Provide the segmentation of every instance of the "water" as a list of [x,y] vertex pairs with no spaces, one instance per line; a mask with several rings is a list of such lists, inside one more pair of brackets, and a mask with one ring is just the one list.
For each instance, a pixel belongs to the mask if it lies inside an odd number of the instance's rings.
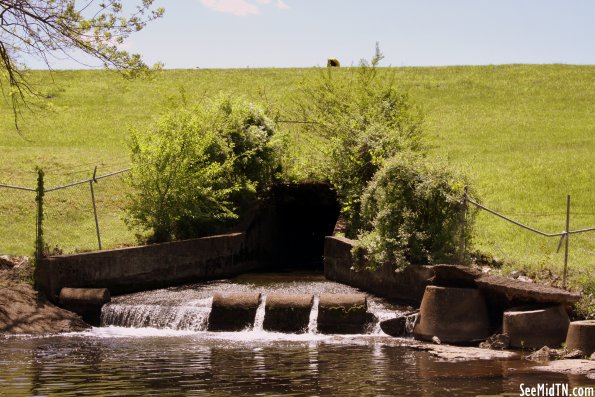
[[96,329],[83,334],[42,338],[13,338],[0,341],[0,396],[205,396],[275,395],[302,396],[442,396],[518,394],[520,384],[535,385],[539,382],[585,384],[584,378],[553,374],[523,373],[527,364],[519,361],[443,362],[424,352],[396,345],[388,337],[370,336],[349,337],[297,335],[284,338],[280,335],[262,339],[250,339],[249,332],[223,334],[157,330],[130,330],[130,329]]
[[[288,273],[286,274],[248,274],[229,280],[223,280],[150,291],[115,297],[110,304],[104,306],[101,321],[102,326],[147,327],[178,330],[203,331],[207,330],[208,320],[213,294],[219,292],[227,293],[234,292],[261,292],[261,301],[257,311],[253,331],[261,331],[264,319],[266,296],[270,293],[299,294],[314,294],[314,302],[307,332],[316,333],[316,318],[320,293],[361,293],[357,289],[338,283],[326,280],[322,274],[310,273]],[[410,308],[392,305],[378,298],[370,297],[368,301],[368,310],[374,314],[378,320],[373,326],[371,332],[381,334],[379,321],[394,317]]]
[[[355,292],[352,288],[326,281],[319,275],[285,276],[259,275],[116,297],[104,313],[104,322],[124,325],[95,328],[87,332],[47,337],[20,337],[0,338],[0,396],[236,396],[251,395],[326,396],[409,396],[518,395],[520,383],[530,386],[540,383],[568,383],[572,386],[595,383],[581,376],[526,372],[532,364],[521,360],[499,361],[446,362],[429,354],[403,345],[405,341],[387,336],[377,329],[366,335],[323,335],[315,333],[317,302],[316,296],[307,334],[282,334],[263,331],[264,305],[261,301],[254,328],[239,332],[219,333],[205,331],[213,292],[251,291],[296,293]],[[370,308],[379,318],[389,318],[406,309],[390,305],[378,299],[370,299]]]

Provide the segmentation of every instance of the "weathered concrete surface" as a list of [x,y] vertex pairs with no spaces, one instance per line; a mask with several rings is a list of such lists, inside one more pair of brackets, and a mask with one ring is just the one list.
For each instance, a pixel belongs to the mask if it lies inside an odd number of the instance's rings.
[[529,282],[525,282],[500,276],[485,275],[476,280],[476,284],[480,289],[490,293],[492,295],[498,296],[512,302],[545,303],[574,304],[580,300],[580,294]]
[[565,309],[560,305],[544,308],[526,307],[514,308],[504,312],[503,317],[503,333],[508,335],[510,346],[517,348],[540,348],[544,346],[553,347],[559,346],[565,341],[570,321]]
[[550,287],[529,282],[525,282],[501,276],[491,275],[484,275],[479,270],[459,265],[433,265],[434,276],[432,280],[433,285],[448,287],[476,287],[484,291],[489,301],[491,299],[500,301],[507,305],[514,305],[518,306],[523,304],[536,303],[559,304],[572,304],[580,301],[580,294],[563,290],[558,288]]
[[327,236],[325,240],[324,253],[324,274],[327,279],[340,282],[392,300],[418,305],[421,301],[426,286],[430,284],[430,280],[434,274],[430,266],[408,266],[403,270],[396,273],[393,265],[385,265],[373,272],[364,270],[360,271],[353,270],[354,263],[351,254],[353,246],[353,240],[341,237]]
[[35,271],[36,287],[52,301],[57,303],[60,290],[65,287],[76,288],[108,288],[112,294],[118,294],[232,276],[257,268],[258,262],[249,259],[251,255],[245,243],[243,233],[231,234],[174,242],[135,247],[46,258],[39,263]]
[[431,280],[432,285],[442,286],[443,287],[466,288],[477,288],[476,280],[480,278],[482,275],[481,271],[466,266],[456,265],[447,265],[439,264],[432,267],[434,274]]
[[459,265],[434,265],[433,270],[435,275],[432,280],[433,285],[448,287],[457,287],[478,288],[483,291],[487,304],[492,327],[497,328],[502,325],[503,311],[514,307],[530,305],[554,305],[561,304],[568,309],[571,304],[577,302],[580,298],[580,294],[566,291],[561,289],[545,286],[529,282],[525,282],[501,276],[489,275],[482,274],[479,270]]
[[302,333],[307,331],[311,311],[314,297],[312,294],[293,295],[281,294],[268,294],[266,297],[265,310],[265,315],[263,324],[263,328],[268,331],[291,333]]
[[233,293],[225,294],[217,293],[213,295],[212,308],[209,316],[208,331],[240,331],[253,326],[255,320],[256,312],[260,302],[260,293]]
[[352,334],[363,333],[369,320],[367,312],[367,298],[365,294],[321,294],[319,302],[317,324],[318,331],[322,333]]
[[105,288],[96,288],[92,289],[86,288],[63,288],[60,292],[59,299],[60,307],[78,314],[82,316],[83,320],[89,324],[96,326],[100,326],[101,309],[103,305],[110,302],[111,297],[109,291]]
[[595,320],[584,320],[582,321],[576,321],[569,324],[566,340],[566,347],[568,350],[572,350],[576,349],[581,351],[586,355],[590,355],[595,352]]
[[487,310],[482,292],[476,289],[462,288],[452,288],[433,286],[427,286],[420,308],[420,319],[414,329],[414,336],[419,339],[431,341],[434,336],[447,343],[468,343],[483,340],[490,336],[490,331]]
[[90,327],[76,314],[53,305],[41,296],[29,285],[21,283],[7,282],[0,284],[0,334],[6,333],[11,334],[17,333],[36,334],[71,332],[84,330]]

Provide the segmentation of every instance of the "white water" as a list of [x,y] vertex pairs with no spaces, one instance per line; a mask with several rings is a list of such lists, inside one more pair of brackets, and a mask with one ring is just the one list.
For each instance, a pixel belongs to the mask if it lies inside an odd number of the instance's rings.
[[203,331],[207,329],[208,322],[208,318],[211,308],[212,298],[208,298],[189,302],[184,305],[176,306],[153,304],[110,304],[106,305],[102,308],[101,321],[101,326],[115,325],[125,327],[144,328],[148,327],[153,328],[194,331]]
[[[260,291],[261,297],[253,326],[243,332],[233,334],[243,334],[250,331],[250,339],[276,337],[274,333],[263,331],[267,293],[305,294],[310,292],[314,297],[306,333],[311,336],[317,335],[317,322],[320,293],[359,293],[356,289],[326,280],[323,275],[317,276],[308,275],[300,277],[295,275],[259,275],[246,275],[241,279],[226,280],[144,292],[114,297],[112,303],[105,305],[102,310],[101,321],[102,327],[124,327],[134,329],[147,329],[189,332],[206,332],[212,303],[212,295],[216,292],[237,292]],[[368,333],[380,336],[384,335],[379,325],[380,321],[396,317],[400,310],[387,304],[380,298],[368,297],[368,311],[374,314],[378,320],[369,329]]]
[[307,330],[307,333],[312,335],[317,333],[317,320],[318,316],[319,296],[314,296],[313,303],[309,318],[309,322]]
[[253,331],[258,332],[263,332],[263,326],[265,314],[266,302],[266,295],[261,293],[259,305],[256,312],[254,324],[253,329]]

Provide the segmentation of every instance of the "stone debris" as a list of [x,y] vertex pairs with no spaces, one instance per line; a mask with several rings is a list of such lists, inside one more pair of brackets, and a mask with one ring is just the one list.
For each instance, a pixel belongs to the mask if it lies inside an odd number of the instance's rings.
[[479,348],[489,349],[501,350],[509,348],[510,343],[510,337],[506,334],[494,334],[485,341],[480,343]]
[[557,355],[550,348],[546,346],[545,346],[540,349],[532,353],[527,356],[525,356],[525,360],[534,361],[548,361],[554,358],[556,358]]
[[561,357],[564,359],[581,359],[587,355],[582,351],[577,349],[571,350],[573,351],[568,352]]

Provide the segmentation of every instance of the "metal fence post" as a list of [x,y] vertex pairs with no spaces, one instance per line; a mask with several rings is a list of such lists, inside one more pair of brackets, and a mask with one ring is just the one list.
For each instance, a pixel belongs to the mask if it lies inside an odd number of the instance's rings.
[[466,185],[464,188],[462,215],[461,218],[461,232],[459,252],[459,264],[464,265],[465,259],[465,238],[466,220],[467,204],[468,192],[468,188]]
[[96,175],[97,167],[95,167],[92,179],[89,182],[94,213],[94,215],[98,244],[99,250],[102,250],[100,231],[98,221],[94,191],[93,183],[97,183]]
[[564,262],[563,281],[563,288],[566,288],[567,276],[568,254],[569,248],[569,244],[570,226],[569,228],[570,220],[570,195],[567,195],[567,200],[566,223],[566,229],[565,227],[566,234]]
[[44,184],[44,173],[42,169],[38,168],[37,171],[37,177],[36,196],[35,200],[37,204],[36,219],[36,228],[35,257],[36,263],[42,258],[43,254],[43,198],[45,193]]

